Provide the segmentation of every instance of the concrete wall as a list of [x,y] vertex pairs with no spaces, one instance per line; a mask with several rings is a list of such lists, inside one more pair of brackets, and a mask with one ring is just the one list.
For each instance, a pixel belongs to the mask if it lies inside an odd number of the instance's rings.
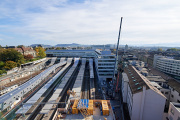
[[[131,104],[130,99],[133,103],[132,104],[132,113],[128,106],[128,108],[131,119],[132,120],[162,120],[163,118],[164,109],[166,100],[167,99],[154,91],[150,89],[146,90],[144,91],[146,92],[139,92],[135,94],[133,94],[133,96],[128,95],[127,100],[127,105]],[[128,89],[130,89],[129,87]],[[132,101],[131,99],[132,97]]]
[[178,102],[179,101],[180,103],[180,93],[179,93],[175,90],[169,86],[170,90],[171,90],[170,101],[173,102]]
[[129,80],[126,73],[122,73],[122,88],[123,102],[126,103],[127,103],[127,99],[128,87],[128,82]]
[[[177,103],[170,103],[168,114],[168,116],[169,120],[179,120],[180,118],[180,111],[178,110],[177,109],[173,104],[175,104]],[[180,104],[177,104],[178,105],[180,106]]]
[[140,120],[140,114],[141,106],[140,106],[142,102],[142,92],[140,92],[133,95],[133,104],[132,111],[131,120]]
[[165,105],[166,98],[162,96],[154,91],[150,89],[148,90],[146,90],[145,100],[143,112],[143,120],[162,120],[163,118],[164,109]]

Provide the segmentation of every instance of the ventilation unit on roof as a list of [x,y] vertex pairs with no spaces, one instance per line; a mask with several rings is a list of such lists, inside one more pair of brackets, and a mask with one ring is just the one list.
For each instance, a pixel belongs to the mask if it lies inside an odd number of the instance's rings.
[[138,85],[140,83],[135,83],[135,85]]
[[134,78],[133,76],[132,78]]
[[136,80],[137,79],[133,80],[135,83]]
[[138,87],[137,90],[143,89],[142,88],[142,87]]

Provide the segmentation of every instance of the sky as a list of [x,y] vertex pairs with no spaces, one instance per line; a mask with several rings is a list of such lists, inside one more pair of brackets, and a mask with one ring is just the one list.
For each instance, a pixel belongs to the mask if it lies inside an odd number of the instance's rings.
[[66,44],[75,43],[92,45],[99,44],[116,44],[117,42],[120,22],[121,17],[123,17],[120,41],[121,45],[125,44],[132,45],[152,45],[156,46],[160,45],[171,46],[180,46],[180,0],[0,0],[0,45],[5,46],[5,45],[12,46],[20,45],[43,44],[53,45],[60,44]]

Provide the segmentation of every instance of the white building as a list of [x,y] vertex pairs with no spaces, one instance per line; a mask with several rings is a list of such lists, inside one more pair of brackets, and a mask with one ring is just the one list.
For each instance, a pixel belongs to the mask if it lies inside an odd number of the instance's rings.
[[95,57],[95,50],[47,50],[46,52],[46,56],[49,57],[80,57],[91,58]]
[[153,87],[148,79],[142,75],[132,66],[127,66],[129,67],[125,68],[124,72],[122,75],[122,88],[123,102],[127,104],[127,106],[131,120],[162,120],[165,106],[166,98],[157,88]]
[[179,76],[180,78],[180,60],[176,60],[172,58],[170,58],[163,56],[158,55],[154,55],[153,66],[155,68],[156,68],[161,71],[170,75]]
[[170,102],[175,102],[180,103],[180,82],[179,82],[175,80],[172,79],[168,81],[169,88],[171,93],[169,98],[170,100]]
[[100,49],[105,50],[109,49],[108,50],[110,49],[110,45],[93,45],[91,46],[93,50]]
[[[112,80],[113,76],[113,73],[115,65],[115,55],[110,53],[112,52],[110,51],[106,51],[96,50],[96,54],[95,61],[96,68],[98,72],[98,76],[101,81],[104,81],[110,79],[108,80]],[[117,68],[116,71],[114,72],[117,72]]]
[[169,120],[180,120],[180,103],[178,103],[170,102],[169,111],[168,112],[168,116]]
[[[47,50],[46,53],[47,57],[81,57],[90,58],[94,58],[95,64],[96,69],[98,77],[100,81],[104,81],[108,79],[112,80],[113,76],[114,78],[113,74],[115,63],[115,55],[110,52],[112,51],[108,50],[102,50],[98,49],[96,50]],[[116,71],[114,72],[117,72],[117,68]]]

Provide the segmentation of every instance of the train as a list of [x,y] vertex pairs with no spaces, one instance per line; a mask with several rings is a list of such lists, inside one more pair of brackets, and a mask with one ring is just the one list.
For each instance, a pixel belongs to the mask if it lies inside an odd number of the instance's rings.
[[0,96],[13,90],[17,88],[18,86],[19,85],[15,85],[8,87],[0,91]]
[[68,62],[64,61],[63,61],[48,68],[36,76],[20,86],[16,88],[8,93],[4,94],[5,95],[0,96],[0,111],[3,111],[5,109],[10,109],[12,105],[14,105],[15,102],[17,102],[17,100],[21,100],[23,96],[33,89],[36,86],[41,82],[51,73],[57,68],[66,64]]

